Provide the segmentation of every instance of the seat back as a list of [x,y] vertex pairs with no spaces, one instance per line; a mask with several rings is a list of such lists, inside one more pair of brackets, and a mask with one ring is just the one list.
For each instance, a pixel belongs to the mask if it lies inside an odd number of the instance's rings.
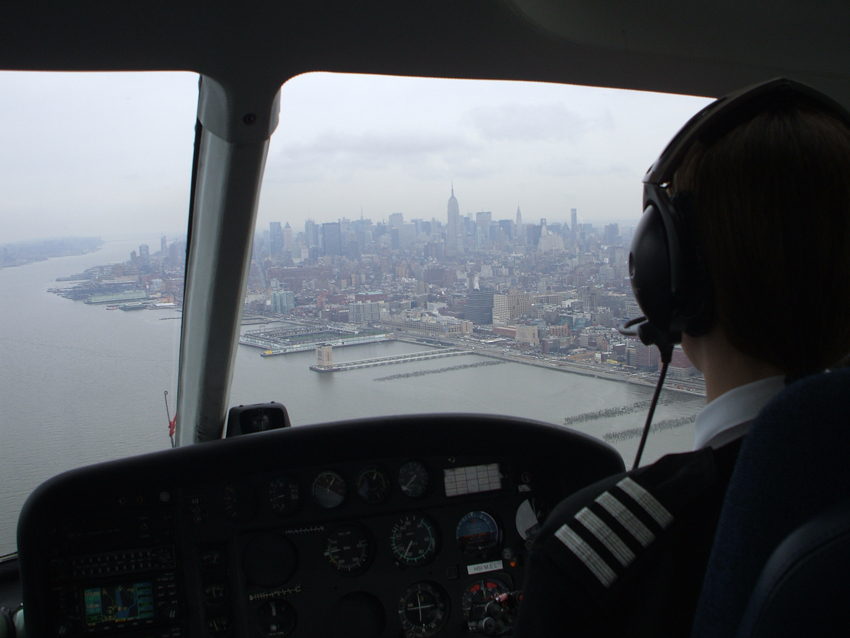
[[809,635],[821,637],[846,636],[850,630],[846,622],[850,597],[850,518],[850,499],[817,516],[796,530],[778,546],[769,559],[757,583],[746,610],[737,634],[743,638],[787,638]]
[[790,385],[761,411],[744,441],[726,494],[691,635],[697,638],[732,638],[736,636],[750,598],[768,559],[780,543],[794,531],[827,508],[850,497],[850,368],[804,378]]

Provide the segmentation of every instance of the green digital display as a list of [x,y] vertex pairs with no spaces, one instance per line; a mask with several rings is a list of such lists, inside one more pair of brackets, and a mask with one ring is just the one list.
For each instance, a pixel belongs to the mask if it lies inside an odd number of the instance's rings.
[[152,618],[154,617],[154,608],[152,583],[148,581],[137,583],[127,583],[94,588],[84,589],[84,599],[86,624],[90,626],[106,623],[117,623]]

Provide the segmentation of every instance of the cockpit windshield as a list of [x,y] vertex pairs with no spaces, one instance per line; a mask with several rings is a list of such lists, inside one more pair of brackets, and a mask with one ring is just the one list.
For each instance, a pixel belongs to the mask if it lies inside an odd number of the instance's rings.
[[[617,335],[616,324],[637,314],[625,270],[629,240],[640,213],[640,179],[653,155],[706,99],[550,84],[311,74],[289,80],[282,90],[280,125],[272,138],[264,177],[230,405],[277,401],[287,406],[293,425],[393,414],[457,412],[515,415],[575,428],[610,442],[626,457],[634,454],[655,378],[653,352]],[[170,447],[168,419],[174,417],[194,127],[198,93],[197,75],[187,73],[75,74],[13,72],[0,74],[0,192],[0,290],[2,430],[0,473],[0,555],[15,551],[15,527],[22,502],[40,481],[71,467]],[[677,359],[655,418],[659,433],[650,438],[645,461],[693,445],[692,418],[703,402],[700,381],[686,360]]]
[[0,137],[3,141],[0,168],[0,324],[3,328],[0,373],[0,433],[0,555],[14,551],[17,516],[27,495],[41,482],[62,471],[85,464],[169,448],[163,391],[168,391],[172,411],[175,392],[194,120],[197,107],[197,75],[186,73],[5,73],[0,74]]

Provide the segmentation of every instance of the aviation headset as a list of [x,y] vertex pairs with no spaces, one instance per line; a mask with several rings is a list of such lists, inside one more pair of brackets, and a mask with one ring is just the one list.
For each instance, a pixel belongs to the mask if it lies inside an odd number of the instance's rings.
[[661,347],[679,343],[683,332],[693,336],[705,334],[713,325],[715,309],[710,275],[705,269],[696,237],[693,216],[694,201],[691,193],[683,192],[670,196],[668,190],[676,171],[695,142],[701,142],[708,146],[739,125],[770,109],[792,104],[808,104],[834,115],[850,126],[850,112],[834,100],[809,86],[783,77],[742,89],[720,98],[707,106],[690,119],[674,137],[648,171],[644,179],[643,215],[632,239],[629,257],[629,274],[634,295],[645,317],[629,322],[625,329],[643,321],[636,329],[624,333],[638,335],[646,345],[657,344]]

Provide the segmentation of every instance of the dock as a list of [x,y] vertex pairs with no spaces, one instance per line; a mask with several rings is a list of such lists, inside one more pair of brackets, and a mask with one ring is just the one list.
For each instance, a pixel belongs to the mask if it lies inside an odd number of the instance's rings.
[[[396,340],[392,334],[380,334],[378,335],[352,335],[338,336],[334,338],[325,338],[272,348],[261,353],[261,357],[266,357],[282,355],[298,352],[310,351],[315,350],[317,346],[324,345],[338,347],[376,343]],[[263,347],[262,343],[248,336],[243,336],[240,340],[240,344],[249,345],[256,347]]]
[[365,368],[441,358],[474,354],[474,351],[455,348],[444,348],[446,349],[435,350],[368,359],[359,360],[322,366],[318,365],[309,366],[311,370],[322,373],[331,372],[340,372]]

